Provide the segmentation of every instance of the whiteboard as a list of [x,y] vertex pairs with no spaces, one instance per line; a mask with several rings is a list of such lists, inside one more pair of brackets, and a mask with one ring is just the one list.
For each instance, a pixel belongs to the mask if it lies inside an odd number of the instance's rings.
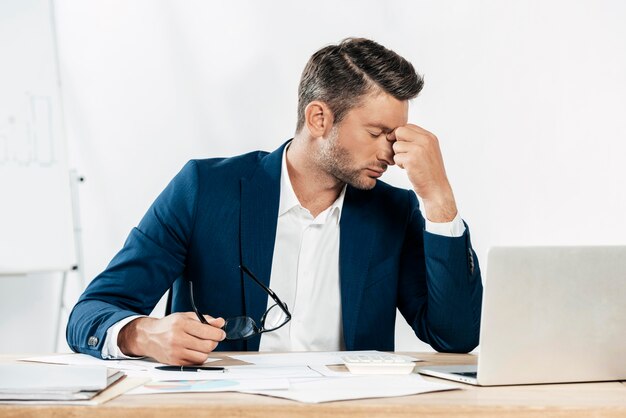
[[53,25],[53,6],[51,0],[0,0],[0,265],[0,274],[24,273],[42,271],[62,271],[71,269],[76,262],[73,228],[71,192],[63,125],[58,64]]

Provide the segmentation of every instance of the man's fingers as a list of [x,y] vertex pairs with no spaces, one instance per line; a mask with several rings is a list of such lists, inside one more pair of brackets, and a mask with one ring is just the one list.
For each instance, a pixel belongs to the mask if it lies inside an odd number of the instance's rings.
[[395,129],[394,131],[395,137],[397,142],[412,141],[416,136],[419,132],[406,125],[407,126],[402,126]]
[[[199,321],[198,317],[195,312],[186,312],[182,313],[176,313],[171,315],[181,315],[187,318],[192,319],[196,321]],[[207,322],[208,322],[213,319],[213,317],[209,315],[203,315],[203,316]]]
[[219,328],[220,328],[224,327],[225,323],[225,321],[223,318],[219,317],[220,318],[213,318],[209,320],[207,318],[207,320],[209,323],[209,325]]
[[410,143],[402,141],[397,141],[393,143],[392,147],[395,154],[407,152],[409,151],[412,145]]
[[185,333],[192,335],[197,338],[205,340],[221,341],[226,337],[225,332],[221,328],[225,325],[225,320],[222,318],[214,318],[209,315],[203,315],[209,324],[209,325],[201,323],[198,319],[197,315],[193,312],[186,312],[179,314],[172,314],[178,316],[177,321],[180,325]]
[[[184,312],[186,313],[182,313],[182,315],[191,319],[198,320],[198,318],[195,312]],[[209,324],[212,324],[212,320],[213,321],[217,319],[224,319],[220,318],[215,318],[210,315],[206,314],[205,314],[203,315],[202,315]],[[224,324],[220,325],[223,326],[223,325]]]
[[417,138],[421,136],[436,138],[434,134],[416,125],[410,124],[396,128],[392,133],[394,134],[394,139],[401,142],[406,141],[413,141]]
[[192,350],[198,352],[205,353],[209,353],[215,350],[219,342],[214,340],[206,339],[202,339],[197,337],[190,334],[186,334],[180,338],[180,348],[187,350]]
[[[210,325],[203,324],[196,320],[194,321],[189,321],[185,325],[184,331],[189,334],[195,337],[205,340],[222,341],[226,335],[224,331],[220,329],[224,322],[223,318],[212,318]],[[215,326],[221,324],[221,326]]]
[[209,357],[208,353],[201,351],[197,351],[193,349],[186,349],[182,351],[180,359],[181,359],[181,365],[202,365]]
[[396,128],[392,131],[387,134],[387,140],[392,141],[411,141],[415,138],[416,134],[427,135],[434,135],[428,131],[416,125],[412,124],[408,124]]
[[402,153],[398,154],[395,154],[393,157],[395,163],[399,168],[404,169],[406,164],[407,153]]
[[[175,364],[183,360],[196,364],[197,361],[202,361],[206,360],[206,356],[216,348],[219,343],[218,341],[202,339],[190,334],[183,332],[178,332],[173,338],[168,346],[167,357],[169,358],[168,363]],[[205,355],[204,359],[200,358],[197,354],[189,355],[190,352],[199,353]]]
[[434,135],[429,131],[417,125],[413,124],[408,124],[404,127],[415,132],[422,133],[420,134]]

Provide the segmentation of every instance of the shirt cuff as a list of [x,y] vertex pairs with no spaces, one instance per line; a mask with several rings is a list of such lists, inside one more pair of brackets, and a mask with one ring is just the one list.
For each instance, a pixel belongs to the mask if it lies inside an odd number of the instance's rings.
[[439,223],[430,221],[425,217],[425,230],[430,233],[443,236],[450,237],[461,237],[465,232],[466,228],[464,223],[458,212],[452,221],[448,222],[443,222]]
[[141,315],[133,315],[125,318],[121,320],[109,327],[106,333],[105,340],[101,353],[101,357],[104,359],[139,359],[144,357],[126,356],[120,349],[117,343],[119,333],[123,327],[133,320],[145,316]]

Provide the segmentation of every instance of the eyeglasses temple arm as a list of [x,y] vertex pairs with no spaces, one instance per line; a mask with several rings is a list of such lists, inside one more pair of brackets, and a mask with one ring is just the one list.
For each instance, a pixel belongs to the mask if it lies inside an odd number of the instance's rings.
[[274,292],[266,286],[244,265],[239,265],[240,269],[256,282],[259,286],[263,288],[270,296],[281,308],[287,315],[291,316],[289,312],[285,309],[286,305],[282,302]]
[[200,322],[208,325],[208,323],[204,317],[204,316],[199,313],[199,311],[196,306],[194,300],[193,283],[190,279],[189,283],[190,291],[190,299],[192,307]]

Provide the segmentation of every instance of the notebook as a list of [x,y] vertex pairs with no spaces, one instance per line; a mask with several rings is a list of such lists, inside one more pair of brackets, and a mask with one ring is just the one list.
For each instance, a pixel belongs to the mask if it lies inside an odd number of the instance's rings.
[[31,363],[13,363],[9,364],[0,364],[0,400],[88,400],[124,376],[123,372],[100,366],[77,366]]

